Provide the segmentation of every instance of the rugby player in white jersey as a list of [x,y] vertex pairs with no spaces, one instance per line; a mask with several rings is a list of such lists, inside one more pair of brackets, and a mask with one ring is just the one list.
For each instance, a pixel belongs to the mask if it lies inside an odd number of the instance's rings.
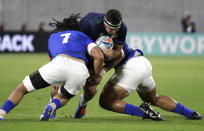
[[[91,12],[81,19],[79,25],[81,33],[82,32],[86,34],[94,41],[96,41],[99,37],[104,36],[104,35],[109,36],[113,39],[114,43],[114,46],[112,50],[103,50],[106,60],[117,61],[119,62],[122,57],[122,52],[123,44],[125,43],[127,31],[127,28],[124,22],[122,22],[122,15],[119,10],[113,9],[111,9],[106,12],[108,13],[103,13]],[[85,86],[84,87],[84,92],[87,92],[83,94],[82,94],[80,98],[81,98],[79,103],[80,103],[75,113],[75,118],[81,118],[86,111],[86,102],[93,98],[97,91],[96,87],[93,87],[91,81],[87,81]],[[58,92],[59,86],[57,88],[56,86],[52,88],[51,98]],[[56,118],[56,115],[54,111],[50,118]]]

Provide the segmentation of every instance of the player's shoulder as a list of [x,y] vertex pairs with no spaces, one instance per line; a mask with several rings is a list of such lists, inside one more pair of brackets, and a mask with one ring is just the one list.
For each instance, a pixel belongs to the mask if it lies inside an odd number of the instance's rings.
[[94,12],[91,12],[89,13],[82,18],[80,22],[89,22],[97,20],[102,20],[105,15],[106,14]]
[[76,37],[77,35],[78,37],[78,38],[86,40],[91,40],[92,41],[90,37],[86,34],[80,31],[72,31]]
[[123,22],[122,21],[121,26],[122,30],[127,30],[127,25]]
[[51,37],[62,37],[63,34],[71,34],[71,38],[73,36],[88,37],[87,35],[80,31],[74,30],[65,30],[67,31],[63,31],[54,33],[51,34]]
[[94,12],[90,12],[84,17],[98,17],[105,16],[105,14],[103,13]]
[[90,32],[92,35],[93,30],[92,32],[92,29],[96,30],[94,29],[99,27],[102,22],[103,18],[105,15],[105,14],[93,12],[91,12],[89,13],[80,20],[80,30],[84,32]]
[[72,30],[67,32],[71,33],[73,35],[80,37],[78,38],[89,39],[88,35],[87,35],[84,33],[80,31]]
[[77,30],[66,30],[64,31],[58,32],[57,35],[66,34],[70,33],[71,34],[77,35],[81,35],[85,34]]

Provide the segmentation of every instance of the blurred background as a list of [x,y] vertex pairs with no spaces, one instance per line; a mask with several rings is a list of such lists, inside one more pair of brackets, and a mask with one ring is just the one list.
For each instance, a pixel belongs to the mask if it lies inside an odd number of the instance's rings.
[[[204,0],[0,0],[0,19],[1,31],[19,32],[48,32],[52,29],[48,25],[52,17],[56,18],[57,20],[61,20],[66,17],[73,13],[80,13],[82,17],[91,12],[100,12],[104,13],[108,10],[112,8],[120,10],[123,16],[123,20],[126,24],[128,28],[128,33],[134,33],[127,37],[128,44],[129,44],[134,48],[142,48],[148,54],[154,54],[153,51],[148,50],[148,47],[142,47],[138,43],[138,41],[143,41],[143,46],[145,41],[144,37],[148,36],[152,37],[148,41],[154,40],[154,37],[158,42],[154,45],[159,44],[159,37],[163,38],[164,43],[173,43],[175,46],[171,48],[175,48],[182,40],[184,44],[178,48],[186,47],[188,54],[199,55],[203,55],[204,51],[204,42],[203,38],[204,26]],[[183,32],[189,34],[198,33],[202,33],[192,36],[183,38]],[[1,47],[1,43],[0,43],[0,51],[2,52],[7,50],[12,51],[12,49],[7,49],[8,46]],[[138,36],[138,32],[140,36],[142,33],[146,33],[139,37],[139,39],[131,36]],[[177,33],[180,35],[179,40],[176,39]],[[170,49],[171,52],[166,54],[169,55],[173,51],[177,49]],[[3,41],[3,36],[1,33],[1,42]],[[185,23],[188,23],[189,27],[185,26]],[[159,33],[159,35],[155,36],[154,33]],[[181,53],[177,53],[176,55],[183,54]],[[13,36],[13,34],[9,36]]]
[[21,26],[25,24],[27,30],[38,30],[39,25],[41,22],[45,23],[45,29],[49,30],[48,24],[51,20],[52,17],[59,18],[59,19],[67,16],[73,13],[79,13],[83,16],[90,12],[105,12],[109,9],[114,8],[119,9],[122,13],[123,19],[128,26],[128,31],[145,32],[182,32],[181,21],[182,18],[189,14],[191,15],[197,26],[197,32],[204,32],[204,7],[203,9],[204,1],[202,0],[124,0],[62,0],[4,0],[0,0],[0,23],[5,23],[5,30],[20,30]]

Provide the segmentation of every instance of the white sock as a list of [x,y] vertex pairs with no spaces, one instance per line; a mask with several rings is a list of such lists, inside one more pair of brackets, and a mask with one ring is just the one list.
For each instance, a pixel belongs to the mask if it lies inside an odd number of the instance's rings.
[[88,102],[89,101],[84,98],[84,94],[82,94],[80,98],[80,106],[84,106],[83,107],[87,105]]
[[4,118],[6,114],[6,112],[5,111],[1,109],[0,112],[0,118],[4,119]]
[[48,104],[53,107],[53,112],[56,108],[56,104],[52,102]]

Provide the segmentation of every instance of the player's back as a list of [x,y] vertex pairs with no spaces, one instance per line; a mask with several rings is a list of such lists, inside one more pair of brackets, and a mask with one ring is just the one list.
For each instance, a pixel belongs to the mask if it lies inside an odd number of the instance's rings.
[[86,56],[85,56],[87,52],[87,48],[88,44],[93,42],[88,36],[83,33],[78,31],[69,30],[67,31],[66,31],[55,33],[52,34],[49,39],[48,46],[49,53],[52,58],[55,58],[57,55],[62,54],[68,55],[76,58],[81,59],[87,62],[87,60]]
[[103,17],[106,15],[103,13],[89,12],[91,13],[89,13],[85,16],[82,18],[82,20],[87,22],[91,20],[92,22],[93,19],[98,20],[100,21],[95,21],[98,22],[102,22],[100,20],[104,18]]

